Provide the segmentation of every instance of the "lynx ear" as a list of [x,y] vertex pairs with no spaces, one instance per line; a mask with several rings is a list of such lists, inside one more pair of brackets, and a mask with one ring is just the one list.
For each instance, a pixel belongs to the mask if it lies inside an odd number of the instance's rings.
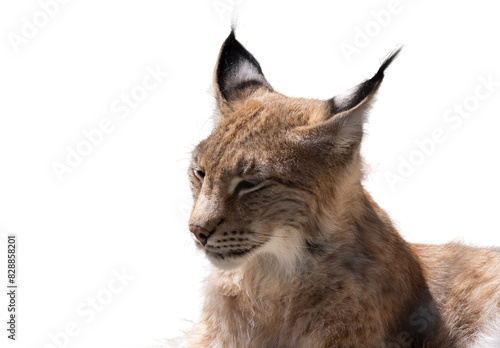
[[224,42],[221,48],[214,76],[214,88],[216,92],[217,98],[230,102],[241,96],[243,92],[248,92],[256,89],[262,87],[272,90],[270,85],[265,78],[259,64],[252,54],[245,49],[235,38],[234,29]]
[[354,146],[360,144],[363,133],[363,124],[366,119],[367,114],[374,96],[383,79],[385,70],[399,54],[401,47],[393,52],[384,60],[376,74],[371,78],[361,83],[340,95],[333,97],[325,102],[327,111],[324,118],[317,123],[296,129],[295,136],[303,142],[312,142],[318,146],[323,146],[326,144],[328,148],[332,147],[338,153],[349,151]]
[[398,55],[402,47],[400,47],[389,55],[383,62],[375,75],[371,78],[361,83],[340,95],[333,97],[327,101],[332,116],[347,111],[354,109],[374,95],[384,76],[384,72],[386,69]]

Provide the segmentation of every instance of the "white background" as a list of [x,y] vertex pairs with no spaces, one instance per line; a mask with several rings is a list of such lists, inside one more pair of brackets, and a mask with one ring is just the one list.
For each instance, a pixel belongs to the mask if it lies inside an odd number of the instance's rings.
[[[400,43],[406,46],[388,71],[366,129],[363,153],[370,168],[365,187],[391,216],[404,237],[411,242],[443,243],[455,239],[478,245],[500,245],[498,161],[500,117],[500,23],[494,1],[400,1],[395,11],[391,1],[239,1],[234,7],[230,0],[162,1],[70,1],[58,7],[44,24],[41,5],[50,1],[17,0],[0,3],[1,42],[0,47],[0,245],[1,293],[6,292],[5,235],[18,235],[18,341],[6,340],[7,298],[3,294],[0,301],[0,345],[10,347],[55,347],[48,335],[58,336],[61,347],[157,347],[166,339],[180,336],[196,317],[202,300],[203,280],[211,268],[195,249],[186,226],[191,202],[186,175],[190,149],[210,132],[213,101],[209,92],[213,69],[220,45],[229,32],[233,7],[239,8],[237,38],[256,56],[274,89],[291,96],[329,98],[372,76],[383,57]],[[53,162],[65,163],[68,147],[75,149],[84,138],[82,131],[95,129],[104,118],[112,119],[114,129],[60,182],[53,169]],[[441,128],[446,136],[393,191],[386,181],[387,172],[398,174],[401,159],[419,150],[415,142],[431,136],[435,128]],[[170,72],[123,121],[112,108],[121,95],[139,90],[148,68]],[[497,86],[456,129],[442,118],[448,109],[467,101],[473,104],[480,77],[494,80]],[[96,296],[106,303],[94,317],[78,315],[78,308],[87,308],[87,299]],[[109,298],[109,286],[114,270],[134,277]],[[31,37],[16,45],[11,41],[22,34],[26,17],[32,24],[36,17],[40,26]],[[360,50],[348,56],[340,48],[360,37],[359,31],[369,34]],[[78,333],[66,340],[62,333],[69,324]],[[389,18],[379,14],[393,11]]]

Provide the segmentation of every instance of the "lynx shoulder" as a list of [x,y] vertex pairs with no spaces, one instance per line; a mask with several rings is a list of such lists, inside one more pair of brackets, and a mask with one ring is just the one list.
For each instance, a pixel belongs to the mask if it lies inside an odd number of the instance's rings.
[[500,347],[500,254],[499,250],[468,247],[460,244],[434,245],[414,245],[403,240],[385,213],[363,188],[360,151],[364,121],[387,68],[400,51],[395,51],[384,61],[374,76],[342,94],[327,100],[290,98],[275,91],[265,77],[257,60],[239,43],[232,32],[222,45],[214,75],[214,87],[217,106],[217,116],[213,132],[194,149],[189,174],[194,202],[189,224],[196,244],[215,266],[208,283],[205,302],[200,322],[193,331],[188,346],[193,347],[374,347]]

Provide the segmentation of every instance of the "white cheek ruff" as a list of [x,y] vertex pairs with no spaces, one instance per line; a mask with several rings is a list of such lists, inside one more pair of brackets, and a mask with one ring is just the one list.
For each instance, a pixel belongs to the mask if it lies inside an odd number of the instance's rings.
[[275,257],[277,262],[277,266],[285,271],[288,270],[293,270],[296,266],[301,257],[301,255],[304,249],[302,235],[300,231],[293,229],[288,229],[278,228],[269,233],[271,236],[268,242],[258,249],[257,253],[267,253]]

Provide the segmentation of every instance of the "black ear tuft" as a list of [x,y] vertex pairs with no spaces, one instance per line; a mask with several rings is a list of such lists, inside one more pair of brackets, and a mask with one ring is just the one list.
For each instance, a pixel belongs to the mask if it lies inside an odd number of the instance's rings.
[[382,63],[376,74],[372,78],[365,81],[339,96],[336,96],[328,100],[328,105],[330,109],[330,115],[334,115],[351,109],[357,106],[369,96],[374,94],[384,77],[384,72],[386,69],[400,53],[402,46],[389,54],[387,58]]
[[263,86],[272,89],[266,80],[258,62],[250,52],[245,49],[236,39],[233,29],[224,42],[221,48],[215,74],[215,81],[217,90],[224,99],[230,99],[233,93],[242,90],[253,87],[259,87]]
[[316,146],[322,143],[322,148],[331,149],[341,158],[347,158],[357,149],[362,140],[363,134],[363,125],[375,93],[383,78],[385,69],[389,66],[399,53],[401,49],[401,47],[388,56],[382,63],[376,74],[372,78],[367,80],[338,96],[336,96],[326,101],[327,112],[324,119],[314,124],[296,128],[291,134],[291,138],[304,144],[312,144]]
[[385,58],[376,74],[369,80],[372,81],[372,80],[376,83],[377,83],[381,82],[384,76],[384,72],[399,54],[402,49],[402,46],[392,52]]

